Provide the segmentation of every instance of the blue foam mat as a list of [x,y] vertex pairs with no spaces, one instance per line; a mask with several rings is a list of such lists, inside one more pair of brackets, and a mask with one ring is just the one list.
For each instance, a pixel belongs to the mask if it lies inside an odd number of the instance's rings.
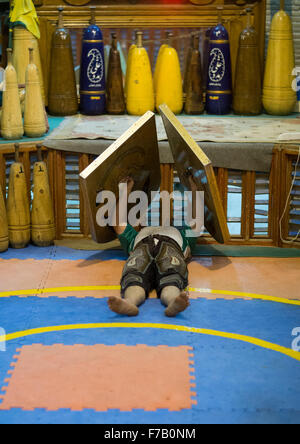
[[71,249],[67,247],[53,246],[40,248],[30,244],[26,248],[18,250],[10,248],[6,251],[0,254],[0,259],[8,260],[10,259],[27,260],[25,259],[44,260],[48,259],[55,260],[97,260],[101,261],[108,260],[126,260],[127,256],[122,250],[98,250],[96,251]]
[[[121,344],[132,345],[138,344],[179,346],[186,345],[193,347],[195,366],[197,405],[179,412],[134,410],[130,413],[111,409],[107,412],[95,412],[91,410],[80,412],[73,412],[67,409],[51,412],[41,409],[31,412],[14,409],[7,411],[0,411],[0,423],[50,423],[157,424],[248,423],[300,423],[299,401],[300,397],[300,367],[299,362],[279,353],[261,348],[245,342],[193,333],[146,328],[138,329],[124,328],[61,331],[30,336],[7,342],[7,352],[0,352],[0,389],[5,385],[3,382],[17,348],[25,344],[40,343],[47,345],[58,343],[91,345],[99,343],[109,345]],[[81,323],[122,322],[136,322],[163,323],[198,327],[252,336],[290,348],[292,339],[291,330],[299,324],[300,307],[263,301],[192,300],[190,307],[176,318],[168,319],[163,315],[164,308],[158,300],[149,299],[140,309],[140,315],[136,318],[127,318],[113,313],[108,309],[106,299],[50,298],[43,299],[34,297],[22,298],[12,297],[4,301],[0,315],[0,324],[8,333],[38,327]]]
[[[122,250],[117,248],[104,250],[81,250],[60,246],[55,246],[39,248],[30,244],[26,248],[19,250],[9,248],[7,251],[0,254],[0,259],[16,259],[23,260],[30,259],[43,260],[47,259],[60,260],[111,260],[115,259],[120,260],[126,260],[127,256]],[[300,258],[300,249],[246,246],[210,245],[198,245],[195,250],[194,254],[194,258],[206,256],[211,257],[217,256],[222,257],[244,257],[277,258],[285,259],[286,258]]]
[[[191,306],[175,318],[168,318],[164,316],[164,308],[158,299],[149,299],[141,306],[139,316],[132,318],[116,314],[110,311],[107,305],[107,298],[96,299],[91,297],[83,298],[70,297],[66,298],[51,297],[47,298],[28,297],[24,298],[11,297],[1,300],[0,325],[8,333],[47,326],[71,324],[131,322],[144,323],[157,323],[209,329],[255,337],[290,348],[292,341],[292,331],[295,327],[300,326],[300,306],[257,300],[247,300],[237,299],[233,301],[224,299],[210,300],[205,299],[191,300]],[[129,334],[127,329],[122,330],[122,334]],[[38,336],[44,340],[43,335]],[[58,336],[64,333],[59,332]]]
[[[219,337],[179,331],[148,328],[99,328],[54,332],[29,336],[7,342],[5,352],[0,352],[0,393],[17,348],[34,343],[49,345],[60,343],[68,345],[79,344],[134,345],[138,344],[178,346],[187,345],[192,347],[194,354],[196,383],[197,405],[179,412],[164,410],[149,412],[143,410],[96,412],[91,409],[76,413],[65,408],[53,413],[39,408],[32,412],[15,409],[0,412],[0,423],[50,423],[155,424],[248,423],[300,423],[300,367],[299,362],[282,354],[241,341]],[[111,312],[108,308],[106,298],[100,299],[89,297],[83,299],[74,297],[62,298],[11,297],[0,300],[0,326],[8,333],[41,327],[71,324],[112,323],[147,323],[181,325],[233,333],[254,337],[291,349],[293,328],[300,326],[300,306],[257,300],[191,300],[191,306],[175,318],[165,318],[164,309],[159,300],[148,299],[140,308],[140,315],[136,318],[127,318]],[[121,250],[97,251],[83,251],[60,247],[38,248],[31,245],[23,250],[9,250],[0,256],[4,259],[99,260],[125,260],[126,256]]]

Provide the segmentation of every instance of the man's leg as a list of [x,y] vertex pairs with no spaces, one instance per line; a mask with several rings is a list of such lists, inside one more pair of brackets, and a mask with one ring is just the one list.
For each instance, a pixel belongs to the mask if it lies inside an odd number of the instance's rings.
[[174,317],[179,313],[183,311],[189,306],[189,302],[188,293],[179,289],[178,287],[174,286],[167,286],[162,289],[161,296],[161,300],[162,304],[166,306],[165,315],[169,317]]
[[145,244],[136,247],[129,257],[124,267],[121,280],[121,295],[124,297],[110,297],[108,301],[109,308],[113,311],[117,313],[129,316],[136,316],[139,312],[138,307],[145,301],[147,293],[149,290],[149,277],[151,273],[152,256],[150,255],[148,246]]
[[159,252],[156,258],[157,274],[157,290],[160,295],[161,301],[167,308],[165,311],[165,316],[173,317],[187,308],[189,304],[188,292],[183,290],[188,287],[188,270],[181,250],[168,241],[163,241]]
[[146,297],[146,293],[144,289],[140,286],[131,286],[126,289],[124,294],[124,298],[118,297],[113,296],[108,299],[108,304],[110,309],[116,313],[125,315],[130,316],[137,316],[139,313],[138,307],[145,301]]

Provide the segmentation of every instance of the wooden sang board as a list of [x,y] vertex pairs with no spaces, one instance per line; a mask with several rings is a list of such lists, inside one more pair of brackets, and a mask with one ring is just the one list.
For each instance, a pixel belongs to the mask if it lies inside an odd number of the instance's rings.
[[[135,123],[117,140],[80,174],[80,179],[89,220],[90,228],[93,240],[99,243],[106,243],[111,241],[117,237],[111,226],[101,227],[97,224],[96,219],[97,211],[101,205],[96,204],[97,197],[101,191],[112,191],[118,199],[118,186],[120,181],[129,176],[133,178],[135,183],[133,191],[145,191],[148,195],[149,205],[151,201],[151,192],[159,189],[161,180],[159,156],[156,128],[154,113],[149,111],[145,114]],[[129,204],[127,209],[130,210]]]
[[199,191],[204,191],[205,201],[205,208],[204,212],[205,224],[206,229],[217,242],[224,243],[229,240],[229,232],[213,168],[211,162],[202,150],[185,129],[168,107],[166,104],[160,106],[160,111],[173,155],[176,169],[182,185],[188,190],[190,189],[189,182],[186,173],[191,171],[196,181]]

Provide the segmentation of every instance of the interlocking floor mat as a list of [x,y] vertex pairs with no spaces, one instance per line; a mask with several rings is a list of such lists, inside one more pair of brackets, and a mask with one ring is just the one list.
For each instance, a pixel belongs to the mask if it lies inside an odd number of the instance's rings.
[[121,252],[82,252],[63,248],[41,249],[32,247],[23,251],[9,251],[0,257],[0,423],[35,423],[170,424],[236,423],[300,423],[300,297],[296,277],[299,272],[299,259],[226,258],[200,258],[190,264],[190,307],[175,318],[165,318],[164,308],[154,294],[141,306],[139,316],[130,318],[118,315],[110,311],[107,304],[107,296],[119,293],[119,278],[125,259]]

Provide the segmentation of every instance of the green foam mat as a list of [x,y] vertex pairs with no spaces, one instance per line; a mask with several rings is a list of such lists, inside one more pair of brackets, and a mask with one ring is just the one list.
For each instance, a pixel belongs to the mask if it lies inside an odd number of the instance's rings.
[[239,257],[254,257],[295,258],[300,257],[300,248],[284,248],[270,247],[248,246],[217,245],[197,245],[195,250],[193,251],[194,256],[216,256]]
[[[194,256],[212,256],[235,257],[263,257],[286,258],[295,258],[300,257],[300,248],[283,248],[271,247],[249,246],[221,245],[217,244],[205,245],[198,244],[193,253]],[[106,250],[117,250],[121,249],[119,241],[116,240],[106,244],[98,244],[89,239],[66,239],[59,241],[55,241],[56,246],[65,247],[77,250],[87,250],[91,251]]]

